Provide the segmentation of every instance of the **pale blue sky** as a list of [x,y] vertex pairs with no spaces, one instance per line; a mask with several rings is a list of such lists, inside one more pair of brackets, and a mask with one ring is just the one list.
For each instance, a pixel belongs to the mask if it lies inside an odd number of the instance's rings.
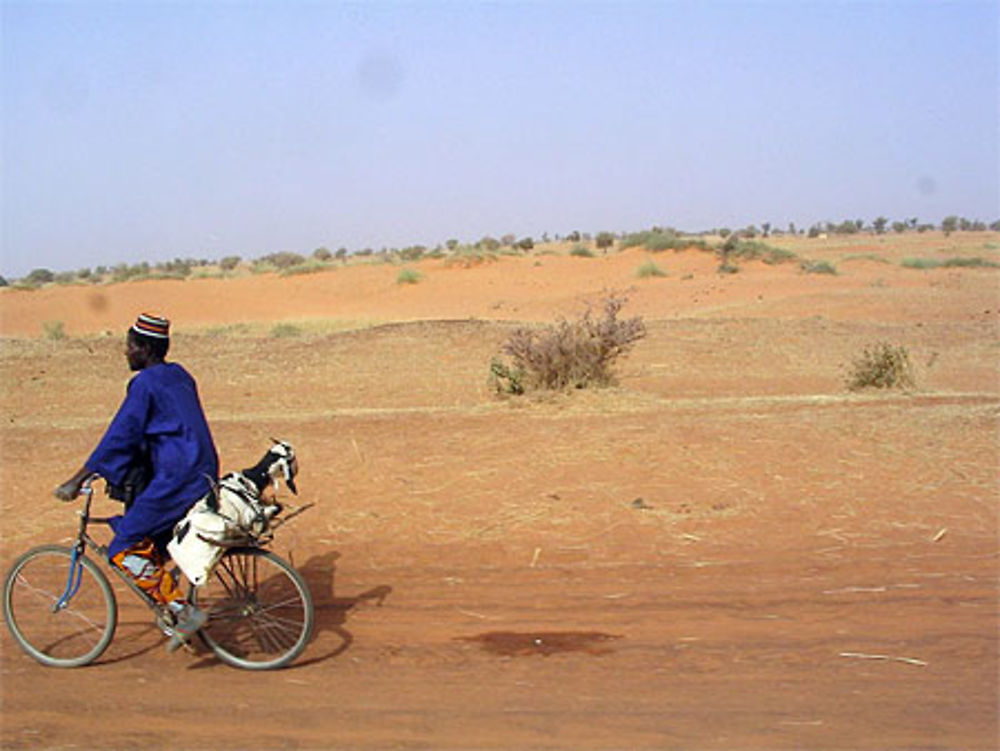
[[59,270],[181,257],[258,256],[274,251],[424,245],[495,235],[639,230],[657,224],[691,230],[769,222],[777,226],[879,216],[937,222],[950,213],[990,222],[1000,218],[998,119],[998,2],[267,2],[2,2],[2,249],[0,274],[20,277],[36,266]]

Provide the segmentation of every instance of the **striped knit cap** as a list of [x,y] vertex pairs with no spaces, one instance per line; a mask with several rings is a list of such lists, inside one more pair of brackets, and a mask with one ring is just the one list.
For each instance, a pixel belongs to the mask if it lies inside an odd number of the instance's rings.
[[169,339],[169,320],[163,317],[157,315],[146,313],[141,313],[132,327],[132,331],[138,334],[158,339]]

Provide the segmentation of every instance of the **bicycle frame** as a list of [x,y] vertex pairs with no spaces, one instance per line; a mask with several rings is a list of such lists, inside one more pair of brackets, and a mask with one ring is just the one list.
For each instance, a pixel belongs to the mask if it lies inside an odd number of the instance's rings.
[[79,560],[88,549],[94,552],[106,563],[108,568],[138,596],[144,604],[158,616],[169,616],[169,609],[154,600],[148,595],[123,571],[109,562],[108,555],[108,547],[97,542],[87,531],[88,527],[92,522],[109,526],[113,517],[91,517],[90,510],[94,492],[92,484],[100,476],[94,475],[84,481],[79,494],[84,496],[84,508],[79,512],[79,523],[77,537],[72,552],[66,590],[57,602],[52,606],[53,612],[57,612],[67,606],[78,591],[82,576],[82,565]]

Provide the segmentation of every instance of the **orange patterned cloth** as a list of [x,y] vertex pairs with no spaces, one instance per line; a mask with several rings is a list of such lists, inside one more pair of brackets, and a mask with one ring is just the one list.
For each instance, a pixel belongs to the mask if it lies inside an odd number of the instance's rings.
[[184,596],[173,577],[164,567],[164,557],[151,539],[147,538],[141,542],[129,547],[113,556],[111,562],[126,573],[146,594],[159,603],[166,604],[183,600]]

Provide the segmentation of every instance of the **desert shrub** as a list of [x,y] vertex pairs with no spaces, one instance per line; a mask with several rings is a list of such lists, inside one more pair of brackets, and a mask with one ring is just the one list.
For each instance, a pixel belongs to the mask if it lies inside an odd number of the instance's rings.
[[445,267],[453,267],[458,266],[464,268],[468,268],[488,262],[493,262],[497,260],[497,254],[493,252],[485,251],[474,248],[460,247],[455,253],[447,258],[444,263]]
[[669,250],[680,250],[692,247],[708,248],[703,241],[683,237],[672,230],[655,228],[651,230],[628,234],[622,240],[620,245],[622,249],[633,247],[641,247],[653,252],[659,252]]
[[849,390],[855,391],[867,388],[910,388],[914,386],[913,371],[907,349],[900,345],[894,345],[884,342],[880,342],[865,347],[861,354],[853,360],[847,379],[847,386]]
[[162,263],[155,265],[155,270],[158,275],[156,278],[185,278],[191,274],[193,267],[203,265],[193,259],[181,259],[177,258],[172,261]]
[[526,252],[532,250],[534,247],[534,240],[530,237],[524,237],[516,243],[515,247],[521,250]]
[[490,369],[490,381],[497,394],[521,395],[525,393],[525,387],[524,383],[526,374],[523,369],[506,364],[499,357],[495,357],[491,360]]
[[576,321],[562,319],[553,324],[537,329],[522,327],[513,331],[500,352],[509,359],[495,358],[491,364],[491,379],[498,393],[517,394],[532,389],[559,390],[611,385],[614,381],[613,367],[617,359],[626,354],[646,333],[645,325],[640,316],[621,320],[618,315],[628,298],[612,294],[603,300],[599,314],[590,305]]
[[222,258],[219,262],[219,267],[224,271],[232,271],[238,266],[241,260],[240,256],[234,255],[230,255]]
[[255,266],[270,267],[280,270],[305,263],[305,258],[300,254],[292,252],[284,251],[268,254],[263,256],[255,262]]
[[996,268],[1000,266],[997,262],[977,257],[957,257],[943,260],[924,258],[907,258],[902,261],[901,265],[905,268],[921,270],[926,270],[940,268]]
[[827,261],[817,261],[803,260],[800,264],[801,270],[806,273],[819,274],[837,275],[838,273],[835,267]]
[[426,253],[427,249],[425,246],[419,245],[413,245],[399,250],[397,254],[398,258],[405,261],[414,261],[418,260]]
[[613,247],[616,238],[611,232],[603,231],[596,234],[595,243],[596,247],[607,252],[608,249]]
[[286,338],[298,336],[302,333],[302,330],[296,325],[288,323],[278,323],[272,328],[270,333],[273,338]]
[[740,269],[738,265],[728,260],[724,260],[717,269],[717,273],[725,275],[729,275],[739,273]]
[[575,257],[592,258],[594,257],[594,253],[587,247],[581,244],[582,245],[575,245],[570,251],[570,255]]
[[720,249],[720,253],[728,260],[734,258],[746,261],[759,260],[770,265],[774,265],[794,260],[798,257],[793,252],[778,248],[760,241],[743,239],[734,234],[728,237]]
[[279,269],[279,275],[283,277],[287,276],[317,273],[331,269],[331,266],[322,261],[314,259],[310,259],[300,263]]
[[65,327],[63,321],[57,320],[55,321],[47,321],[42,324],[45,338],[52,341],[61,341],[66,339]]
[[652,260],[649,260],[637,269],[636,274],[640,278],[646,278],[663,277],[668,276],[666,272]]
[[31,271],[23,280],[27,284],[36,286],[52,282],[55,278],[55,274],[51,270],[43,268],[38,268]]
[[5,287],[9,286],[9,282],[2,276],[0,276],[0,287]]
[[398,274],[396,280],[397,284],[416,284],[421,280],[422,276],[418,271],[408,268],[402,268]]

